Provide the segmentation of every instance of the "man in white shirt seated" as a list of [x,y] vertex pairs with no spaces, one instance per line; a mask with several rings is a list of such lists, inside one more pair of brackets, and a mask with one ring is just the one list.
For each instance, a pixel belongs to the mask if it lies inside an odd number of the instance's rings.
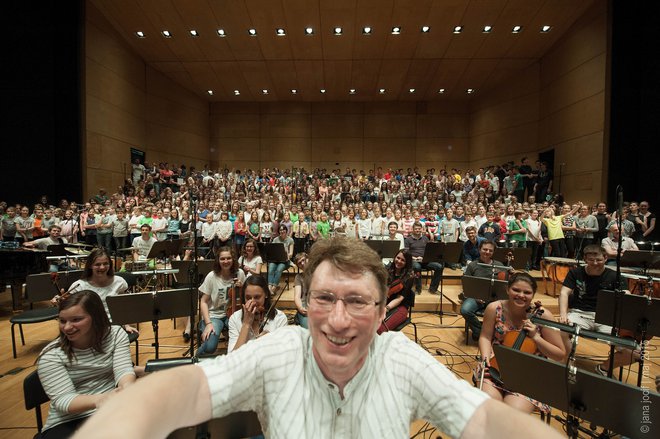
[[149,253],[153,245],[157,240],[151,236],[151,226],[147,224],[143,224],[140,228],[141,236],[134,238],[132,243],[133,251],[133,261],[146,261]]
[[155,373],[109,399],[73,438],[164,437],[173,430],[239,411],[256,411],[265,436],[277,438],[324,438],[383,437],[408,438],[411,419],[427,419],[451,438],[526,438],[532,430],[535,438],[561,438],[560,434],[538,420],[492,399],[466,381],[458,378],[443,365],[400,332],[388,332],[376,337],[376,331],[384,317],[387,288],[387,273],[378,255],[360,241],[346,238],[336,238],[315,242],[304,274],[309,293],[308,319],[309,331],[297,326],[282,328],[267,336],[256,339],[231,353],[197,365],[181,367]]

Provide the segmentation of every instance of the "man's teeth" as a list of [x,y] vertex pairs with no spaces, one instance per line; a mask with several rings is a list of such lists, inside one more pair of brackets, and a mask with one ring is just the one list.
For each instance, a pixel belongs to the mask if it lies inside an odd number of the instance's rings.
[[351,339],[335,337],[328,335],[327,336],[327,337],[330,341],[334,343],[334,344],[343,345],[349,342],[350,340]]

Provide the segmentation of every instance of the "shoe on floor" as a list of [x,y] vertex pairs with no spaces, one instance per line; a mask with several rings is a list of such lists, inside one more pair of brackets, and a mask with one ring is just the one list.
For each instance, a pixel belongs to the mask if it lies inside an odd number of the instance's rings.
[[479,336],[479,334],[475,334],[473,331],[471,337],[474,342],[478,342],[480,334]]
[[465,296],[464,293],[460,292],[462,293],[459,293],[458,298],[461,302],[465,300]]
[[607,371],[603,370],[600,364],[597,364],[595,368],[596,373],[597,373],[603,376],[607,376]]
[[441,294],[436,290],[429,290],[430,295],[431,294],[438,295]]
[[183,332],[183,338],[186,343],[190,342],[191,337],[189,333],[185,332]]

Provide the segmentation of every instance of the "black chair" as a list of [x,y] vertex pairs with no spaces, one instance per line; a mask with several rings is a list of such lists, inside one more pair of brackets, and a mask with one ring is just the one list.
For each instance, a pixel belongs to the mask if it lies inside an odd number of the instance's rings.
[[49,398],[45,392],[40,381],[37,370],[34,370],[24,378],[23,386],[25,406],[26,410],[30,410],[35,409],[36,420],[38,433],[34,437],[35,439],[41,437],[41,432],[43,427],[43,423],[41,411],[41,405],[49,401]]
[[[58,308],[50,306],[46,308],[31,309],[10,317],[13,357],[17,358],[15,334],[14,327],[18,324],[22,345],[25,345],[23,330],[23,325],[45,322],[57,318],[58,314]],[[54,285],[51,273],[38,274],[28,275],[26,279],[26,298],[30,303],[31,308],[33,303],[43,301],[51,300],[58,292],[57,287]]]
[[[469,346],[470,334],[470,328],[466,319],[464,324],[465,338],[465,344]],[[478,310],[475,314],[479,317],[483,317],[485,309],[483,310]]]
[[415,342],[418,343],[417,328],[416,323],[412,319],[412,311],[414,306],[415,300],[415,295],[413,291],[412,297],[412,301],[411,305],[408,310],[408,315],[406,319],[400,325],[393,329],[395,331],[400,331],[408,325],[412,325],[414,329],[414,334]]
[[115,272],[115,275],[122,278],[126,281],[128,285],[128,290],[126,290],[130,293],[134,292],[134,288],[137,284],[138,278],[139,277],[130,272]]

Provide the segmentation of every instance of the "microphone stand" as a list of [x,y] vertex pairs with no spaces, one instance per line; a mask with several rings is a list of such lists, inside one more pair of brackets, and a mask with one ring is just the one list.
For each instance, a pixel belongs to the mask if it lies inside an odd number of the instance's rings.
[[189,353],[191,357],[195,357],[195,352],[194,348],[195,344],[195,331],[197,327],[195,320],[194,305],[195,305],[194,301],[197,300],[196,290],[199,279],[199,271],[197,257],[198,248],[197,237],[196,216],[197,210],[195,204],[196,200],[196,196],[193,196],[192,187],[189,190],[190,203],[189,208],[191,221],[189,227],[192,228],[193,246],[193,258],[189,268],[188,275],[189,286],[190,292],[189,296],[190,300],[190,345],[189,352],[183,354],[184,357]]
[[[615,297],[612,320],[612,329],[611,334],[614,336],[618,336],[620,326],[617,321],[618,311],[623,292],[621,288],[621,258],[623,237],[622,222],[623,211],[622,207],[623,201],[623,189],[620,185],[616,187],[617,199],[617,224],[619,236],[618,235],[616,265],[616,284],[614,288]],[[609,355],[609,365],[607,373],[608,378],[612,378],[613,373],[615,349],[614,345],[611,345]]]

